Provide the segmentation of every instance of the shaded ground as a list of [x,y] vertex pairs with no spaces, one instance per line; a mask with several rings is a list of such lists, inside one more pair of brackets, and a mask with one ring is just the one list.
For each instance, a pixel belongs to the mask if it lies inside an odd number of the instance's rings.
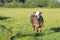
[[0,30],[1,28],[3,32],[7,30],[8,32],[12,33],[11,29],[10,29],[3,25],[0,25]]
[[29,34],[31,33],[27,34],[28,33],[24,34],[18,33],[14,36],[10,37],[10,40],[15,40],[17,38],[29,37],[30,36],[35,38],[35,39],[40,36],[45,36],[43,34],[39,33],[31,34],[33,33]]
[[60,27],[54,27],[56,28],[51,28],[51,30],[53,30],[55,32],[60,32]]
[[10,18],[11,17],[6,17],[0,16],[0,20],[5,20]]

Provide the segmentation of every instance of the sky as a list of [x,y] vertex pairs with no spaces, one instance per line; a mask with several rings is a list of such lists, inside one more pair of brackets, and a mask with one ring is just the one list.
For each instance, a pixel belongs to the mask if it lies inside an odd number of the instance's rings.
[[57,1],[60,3],[60,0]]

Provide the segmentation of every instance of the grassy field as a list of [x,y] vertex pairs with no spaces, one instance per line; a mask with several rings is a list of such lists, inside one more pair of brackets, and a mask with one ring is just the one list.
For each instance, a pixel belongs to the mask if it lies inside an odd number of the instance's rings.
[[[0,40],[60,40],[60,8],[57,8],[53,9],[55,8],[50,9],[46,8],[32,8],[34,9],[30,8],[25,8],[27,9],[23,8],[0,8]],[[42,30],[43,28],[42,33],[42,35],[38,36],[40,35],[37,36],[32,33],[32,26],[30,22],[30,16],[33,12],[38,11],[38,10],[42,12],[42,15],[44,19],[44,24]]]

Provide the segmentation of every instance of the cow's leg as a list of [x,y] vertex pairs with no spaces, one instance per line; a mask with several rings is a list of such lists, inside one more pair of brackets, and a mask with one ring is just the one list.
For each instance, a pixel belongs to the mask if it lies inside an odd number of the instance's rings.
[[38,33],[39,24],[36,24],[36,32]]
[[40,33],[42,33],[42,28],[40,28]]
[[42,35],[42,28],[40,28],[40,35]]
[[36,27],[36,33],[38,33],[38,27]]
[[35,30],[35,26],[33,25],[32,30],[33,34]]
[[42,31],[42,23],[40,23],[40,34]]

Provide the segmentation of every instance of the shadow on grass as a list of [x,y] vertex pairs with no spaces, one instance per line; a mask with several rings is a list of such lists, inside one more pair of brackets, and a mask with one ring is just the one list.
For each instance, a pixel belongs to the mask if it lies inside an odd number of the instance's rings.
[[33,34],[29,34],[17,33],[16,36],[18,37],[22,37],[33,36]]
[[5,29],[4,31],[5,28],[8,32],[12,33],[12,31],[3,25],[0,25],[0,27],[4,33]]
[[38,33],[34,34],[30,33],[32,34],[28,33],[24,33],[26,34],[21,33],[17,33],[15,36],[11,36],[10,39],[11,40],[16,40],[18,38],[29,37],[31,36],[32,37],[36,40],[38,40],[37,36],[38,37],[39,36],[43,36],[45,35]]
[[11,36],[10,39],[11,40],[15,40],[17,38],[29,37],[30,36],[36,39],[39,39],[36,37],[40,36],[44,36],[43,35],[38,33],[34,34],[31,33],[30,35],[30,33],[28,34],[17,33],[15,36]]
[[28,33],[30,34],[26,33],[26,34],[21,33],[17,33],[16,35],[11,37],[10,39],[13,40],[17,38],[29,37],[29,36],[34,37],[43,36],[45,35],[38,33],[34,34],[30,33],[32,34]]
[[13,36],[9,39],[12,40],[17,40],[15,39],[16,37],[16,36]]
[[17,33],[16,36],[19,37],[23,37],[34,36],[32,37],[44,36],[42,33],[38,33],[32,34],[33,33],[29,34],[31,33],[23,34]]
[[[26,34],[21,33],[17,33],[16,35],[11,37],[10,40],[15,40],[17,38],[27,37],[31,36],[32,38],[32,35],[35,40],[40,40],[36,37],[40,36],[39,37],[47,35],[45,34],[41,33],[43,34],[38,33],[34,34],[30,33],[32,34],[28,33],[24,33]],[[60,27],[58,27],[54,28],[56,27],[49,29],[54,31],[55,32],[50,32],[46,34],[48,35],[56,32],[60,32]]]
[[0,16],[0,20],[5,20],[10,18],[11,17],[6,17]]
[[53,30],[55,32],[60,32],[60,27],[54,27],[56,28],[51,28],[51,30]]
[[60,32],[60,26],[56,26],[58,27],[54,27],[50,28],[51,31],[47,33],[44,34],[46,35],[51,35],[49,34]]

